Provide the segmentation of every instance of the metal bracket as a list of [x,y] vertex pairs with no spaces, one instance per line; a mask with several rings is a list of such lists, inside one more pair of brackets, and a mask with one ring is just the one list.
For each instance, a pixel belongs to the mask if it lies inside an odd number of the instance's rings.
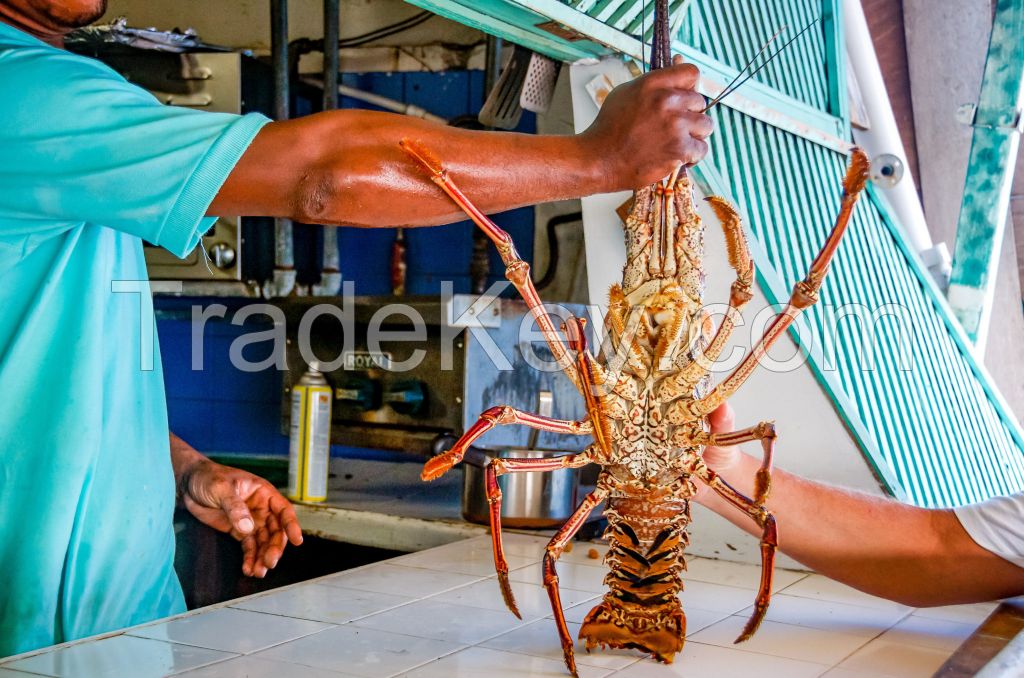
[[956,120],[962,124],[975,128],[988,129],[1003,129],[1014,130],[1018,133],[1024,133],[1024,111],[1020,108],[1014,109],[1007,117],[1013,121],[1013,124],[999,125],[986,125],[977,123],[978,109],[977,104],[971,103],[967,103],[959,106],[956,111],[955,116]]
[[458,328],[478,327],[489,328],[496,328],[501,326],[501,319],[502,301],[500,297],[485,295],[480,296],[459,294],[447,299],[445,311],[445,317],[449,327]]

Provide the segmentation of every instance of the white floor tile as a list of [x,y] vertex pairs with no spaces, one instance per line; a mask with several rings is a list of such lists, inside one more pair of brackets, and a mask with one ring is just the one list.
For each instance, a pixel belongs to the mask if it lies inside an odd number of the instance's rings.
[[812,574],[784,589],[787,595],[826,600],[856,605],[899,609],[905,612],[910,612],[912,608],[898,603],[864,593],[846,585],[818,574]]
[[[551,536],[523,534],[505,531],[502,535],[503,539],[503,548],[506,554],[528,558],[539,562],[543,557],[545,548]],[[492,541],[490,535],[452,543],[441,548],[456,551],[468,552],[474,557],[480,557],[493,560]]]
[[[421,667],[406,674],[411,678],[480,678],[485,675],[489,678],[565,678],[568,674],[564,663],[527,655],[504,652],[478,647],[467,649]],[[601,678],[609,674],[609,670],[578,664],[580,678]]]
[[[693,581],[693,580],[756,590],[760,586],[761,567],[756,565],[696,557],[687,560],[687,568],[683,575],[684,580]],[[779,591],[806,577],[808,573],[776,568],[774,570],[772,592]]]
[[86,676],[90,678],[121,678],[128,676],[143,678],[164,676],[199,667],[236,656],[230,653],[130,636],[119,635],[100,640],[73,645],[62,649],[11,662],[6,668],[51,676],[78,678]]
[[974,623],[964,623],[915,615],[911,615],[882,635],[880,639],[900,644],[914,645],[936,649],[952,654],[976,629],[978,625]]
[[0,666],[0,678],[30,678],[37,677],[42,674],[33,674],[17,671]]
[[830,670],[823,674],[821,678],[878,678],[878,674],[839,667]]
[[[602,565],[591,566],[572,561],[560,561],[556,562],[556,569],[559,579],[559,585],[567,588],[598,593],[604,593],[607,589],[603,581],[609,570]],[[535,584],[543,584],[542,563],[537,563],[527,567],[510,572],[510,580]]]
[[[398,565],[452,573],[481,576],[495,575],[495,568],[492,549],[489,539],[485,541],[475,537],[467,543],[461,542],[398,557],[388,562]],[[543,550],[537,555],[525,556],[506,551],[506,560],[511,571],[539,562],[543,556]]]
[[429,600],[423,600],[354,621],[352,625],[465,645],[474,644],[491,637],[511,630],[524,623],[514,617],[510,612],[470,607]]
[[696,678],[806,678],[817,677],[829,667],[825,665],[747,652],[731,648],[720,647],[688,641],[672,664],[666,665],[648,659],[638,662],[615,674],[616,678],[668,678],[673,677]]
[[[874,638],[896,624],[908,614],[904,611],[896,607],[866,606],[856,605],[812,598],[804,598],[783,593],[773,596],[766,616],[766,620]],[[741,611],[737,616],[749,616],[753,607]]]
[[692,640],[696,642],[741,650],[747,652],[776,656],[830,666],[837,664],[868,641],[863,637],[774,622],[763,622],[755,635],[741,644],[734,644],[747,622],[747,617],[732,616],[693,635]]
[[841,663],[840,667],[876,675],[894,678],[930,678],[941,666],[949,656],[950,652],[912,645],[904,645],[880,639],[876,639],[862,648]]
[[559,562],[564,561],[569,561],[597,567],[603,566],[603,559],[608,550],[608,545],[598,542],[587,542],[573,542],[573,547],[571,551],[563,553]]
[[338,678],[344,675],[354,675],[290,663],[286,663],[247,655],[214,664],[198,669],[179,674],[183,678]]
[[[482,647],[534,656],[557,662],[563,662],[563,654],[556,626],[553,619],[543,619],[490,639],[480,644]],[[620,669],[633,663],[642,657],[641,653],[631,650],[595,649],[588,653],[583,643],[575,642],[575,655],[577,664],[612,669]],[[580,624],[569,622],[568,626],[572,639],[579,639]]]
[[691,636],[697,632],[729,617],[729,613],[718,611],[714,611],[691,607],[685,607],[684,612],[686,619],[686,633],[687,637]]
[[177,643],[239,654],[246,654],[327,629],[329,625],[314,621],[284,617],[228,608],[221,608],[215,610],[129,631],[130,636]]
[[343,572],[318,580],[318,584],[417,598],[424,597],[481,580],[484,576],[417,568],[393,564],[395,560],[348,572]]
[[[490,578],[472,584],[447,591],[433,596],[431,600],[501,611],[507,611],[497,578]],[[511,585],[518,607],[523,619],[535,619],[547,616],[552,613],[551,602],[544,586],[512,581]],[[560,597],[564,607],[569,607],[596,597],[596,593],[560,587]]]
[[321,633],[284,644],[259,653],[257,657],[372,678],[379,678],[405,671],[460,649],[458,644],[345,625],[329,629]]
[[339,624],[410,602],[415,598],[362,590],[315,584],[305,584],[242,601],[231,606],[234,608],[288,617]]
[[600,601],[600,597],[570,607],[566,607],[563,611],[567,622],[573,622],[581,625],[586,616]]
[[921,608],[914,611],[914,615],[964,623],[972,623],[976,626],[981,624],[998,606],[999,602],[988,602],[974,604]]
[[689,607],[732,614],[739,612],[752,604],[756,597],[756,592],[750,589],[727,586],[699,581],[687,581],[680,596],[683,604],[684,611]]

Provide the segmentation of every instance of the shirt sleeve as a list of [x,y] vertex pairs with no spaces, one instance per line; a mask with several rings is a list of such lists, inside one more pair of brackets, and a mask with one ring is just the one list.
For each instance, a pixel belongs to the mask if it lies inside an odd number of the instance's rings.
[[971,538],[981,547],[1024,569],[1024,493],[1009,496],[1000,496],[984,502],[963,506],[954,509],[956,516]]
[[214,220],[205,213],[225,180],[267,119],[255,114],[241,116],[164,106],[146,91],[131,84],[101,62],[52,49],[42,47],[11,50],[0,55],[0,82],[5,86],[0,104],[0,236],[6,239],[52,236],[83,222],[113,228],[142,238],[183,257],[191,251]]

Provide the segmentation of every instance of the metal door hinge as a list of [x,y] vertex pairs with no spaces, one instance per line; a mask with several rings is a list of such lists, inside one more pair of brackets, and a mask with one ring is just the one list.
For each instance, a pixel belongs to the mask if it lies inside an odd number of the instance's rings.
[[971,103],[967,103],[959,106],[955,114],[956,120],[962,124],[976,128],[989,129],[1005,129],[1014,130],[1019,133],[1024,132],[1024,116],[1021,108],[1017,108],[1000,115],[996,118],[1012,121],[1010,124],[982,124],[977,122],[978,114],[979,110],[977,104]]

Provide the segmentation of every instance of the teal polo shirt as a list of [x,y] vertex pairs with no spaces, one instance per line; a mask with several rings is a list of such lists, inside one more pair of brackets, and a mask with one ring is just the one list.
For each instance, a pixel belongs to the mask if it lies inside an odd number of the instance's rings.
[[259,115],[237,116],[166,107],[101,63],[57,49],[0,22],[0,476],[0,657],[123,627],[183,611],[182,591],[173,569],[175,488],[170,461],[164,381],[157,347],[145,343],[155,336],[142,239],[182,256],[192,252],[214,219],[204,215],[220,187],[266,119]]

